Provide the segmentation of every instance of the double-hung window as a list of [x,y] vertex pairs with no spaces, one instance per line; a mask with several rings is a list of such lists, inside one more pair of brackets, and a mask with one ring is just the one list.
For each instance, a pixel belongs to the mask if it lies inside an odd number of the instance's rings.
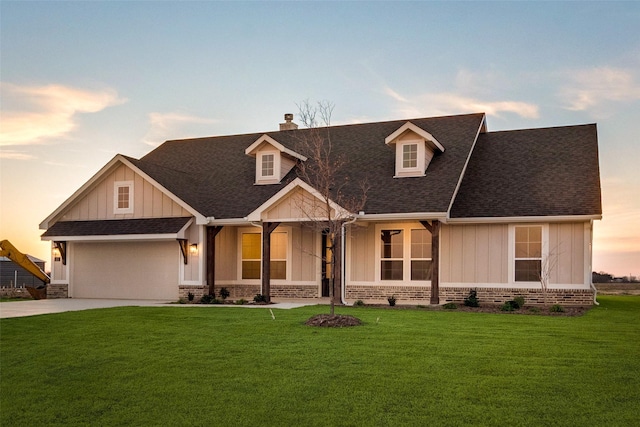
[[542,268],[543,246],[543,231],[542,226],[536,225],[534,226],[515,226],[514,265],[514,278],[516,282],[538,282],[540,278]]
[[275,154],[270,153],[266,153],[261,155],[261,178],[267,178],[274,177],[275,173]]
[[[241,275],[242,279],[261,279],[262,245],[262,235],[259,233],[252,233],[246,232],[241,234],[241,254],[242,258],[241,263]],[[273,232],[271,235],[271,249],[270,254],[271,258],[270,265],[270,273],[271,279],[282,280],[286,280],[287,269],[288,236],[286,232]]]
[[397,228],[380,229],[380,281],[426,281],[431,280],[432,246],[430,232],[423,228],[399,227]]

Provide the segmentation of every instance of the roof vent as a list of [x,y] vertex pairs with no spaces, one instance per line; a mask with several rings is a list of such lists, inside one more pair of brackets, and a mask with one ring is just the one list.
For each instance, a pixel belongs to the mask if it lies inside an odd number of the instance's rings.
[[293,114],[289,113],[285,114],[284,115],[285,123],[280,123],[280,131],[298,129],[298,125],[294,123],[293,122]]

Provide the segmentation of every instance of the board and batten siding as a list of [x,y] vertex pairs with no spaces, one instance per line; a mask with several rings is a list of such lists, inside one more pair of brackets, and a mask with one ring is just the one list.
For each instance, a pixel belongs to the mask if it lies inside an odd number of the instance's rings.
[[[87,193],[78,199],[75,204],[66,211],[60,220],[68,221],[120,219],[135,218],[147,218],[191,216],[189,212],[147,181],[141,176],[125,165],[120,165],[99,182]],[[133,181],[133,214],[114,214],[114,184],[120,181]]]
[[[590,283],[591,277],[591,271],[585,270],[587,261],[584,254],[586,248],[588,250],[590,232],[588,228],[590,223],[558,223],[549,225],[549,256],[552,260],[557,257],[557,261],[552,261],[551,264],[557,264],[552,271],[550,283],[567,284],[586,284]],[[589,277],[584,277],[586,273]]]
[[376,233],[375,226],[373,224],[366,226],[350,226],[346,236],[347,258],[350,281],[357,282],[374,282],[376,269],[375,262],[375,245],[379,245],[379,238]]
[[508,224],[475,224],[473,225],[442,225],[440,233],[441,253],[440,251],[440,275],[441,283],[508,283]]

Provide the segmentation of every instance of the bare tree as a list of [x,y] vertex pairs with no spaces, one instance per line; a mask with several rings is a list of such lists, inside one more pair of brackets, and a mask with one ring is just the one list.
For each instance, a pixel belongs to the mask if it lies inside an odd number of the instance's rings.
[[306,100],[297,105],[299,110],[299,118],[303,126],[307,128],[298,132],[299,150],[309,159],[298,164],[298,177],[315,191],[314,197],[297,197],[298,207],[306,219],[305,225],[326,236],[327,243],[326,257],[321,260],[331,266],[329,282],[330,312],[334,316],[335,283],[336,276],[339,272],[341,252],[341,244],[344,238],[345,226],[364,207],[368,186],[367,182],[351,183],[348,176],[348,159],[334,149],[330,126],[334,105],[326,100],[313,105]]
[[539,274],[539,278],[543,295],[544,306],[548,306],[547,305],[548,286],[550,282],[552,274],[556,268],[559,260],[559,256],[558,247],[555,247],[544,257],[541,263],[541,269]]

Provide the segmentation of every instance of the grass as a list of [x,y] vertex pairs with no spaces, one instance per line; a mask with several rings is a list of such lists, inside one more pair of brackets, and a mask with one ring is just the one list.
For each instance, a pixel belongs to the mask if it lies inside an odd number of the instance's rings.
[[459,312],[336,307],[337,314],[354,314],[365,322],[364,326],[342,329],[313,328],[302,325],[312,315],[329,310],[325,307],[309,307],[292,310],[274,310],[275,321],[267,309],[215,307],[118,308],[0,320],[0,425],[317,425],[583,425],[636,426],[640,395],[640,297],[601,296],[601,305],[581,317],[524,316]]

